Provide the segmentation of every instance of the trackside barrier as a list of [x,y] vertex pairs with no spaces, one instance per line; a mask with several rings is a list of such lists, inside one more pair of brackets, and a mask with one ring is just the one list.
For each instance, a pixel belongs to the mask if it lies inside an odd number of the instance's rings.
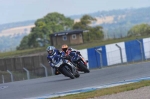
[[117,44],[116,45],[119,49],[120,53],[121,63],[123,63],[122,51],[121,47]]
[[[117,43],[105,45],[106,46],[106,50],[107,58],[108,66],[115,65],[116,64],[120,64],[122,62],[123,63],[127,61],[126,58],[125,43],[124,42],[121,42]],[[121,56],[122,54],[122,58],[121,60]],[[121,49],[121,54],[120,52]],[[117,44],[118,46],[116,46]],[[117,47],[119,46],[119,48]]]
[[29,71],[25,68],[22,68],[26,71],[27,77],[28,81],[30,79],[30,75]]
[[100,55],[100,64],[101,62],[100,68],[104,67],[103,66],[102,53],[102,49],[100,47],[99,49],[95,49]]
[[13,82],[14,81],[12,71],[11,73],[8,69],[7,71],[11,76],[11,81]]
[[140,45],[141,54],[142,62],[144,60],[143,47],[142,48],[143,44],[140,40],[137,39],[137,40]]
[[143,50],[145,58],[145,59],[149,59],[150,57],[150,38],[144,38],[143,41],[143,47],[144,49]]
[[142,61],[144,58],[145,60],[144,56],[142,60],[142,54],[143,52],[144,54],[143,50],[140,49],[144,49],[142,45],[143,45],[143,41],[141,38],[140,40],[136,41],[138,40],[134,40],[126,42],[125,43],[126,48],[125,46],[126,50],[127,60],[127,62],[131,62]]
[[[106,48],[105,46],[97,46],[99,47],[89,48],[87,50],[88,55],[89,67],[90,69],[95,68],[100,68],[100,66],[103,66],[104,67],[108,65],[107,62]],[[96,50],[96,49],[100,49],[101,50],[100,54],[101,52],[101,56]]]
[[5,83],[4,76],[3,74],[2,77],[2,83]]
[[[150,60],[150,38],[146,38],[144,39],[138,39],[125,42],[120,42],[112,44],[110,44],[103,46],[96,47],[90,48],[87,49],[88,56],[89,66],[90,69],[94,68],[98,68],[102,66],[108,66],[127,63],[134,62],[136,62]],[[101,51],[99,50],[95,50],[97,49],[101,49]]]
[[39,65],[44,68],[45,72],[45,76],[47,77],[48,75],[46,66],[45,66],[42,64]]

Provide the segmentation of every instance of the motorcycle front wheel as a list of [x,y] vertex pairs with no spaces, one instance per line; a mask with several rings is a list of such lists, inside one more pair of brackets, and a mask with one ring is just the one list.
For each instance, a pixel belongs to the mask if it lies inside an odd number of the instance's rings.
[[75,77],[69,68],[67,68],[64,66],[63,68],[62,66],[62,70],[64,74],[64,75],[70,77],[72,79],[76,78]]

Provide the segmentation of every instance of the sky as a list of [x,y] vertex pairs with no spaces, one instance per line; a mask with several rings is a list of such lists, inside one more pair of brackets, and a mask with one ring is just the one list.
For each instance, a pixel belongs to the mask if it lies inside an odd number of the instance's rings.
[[146,7],[150,7],[150,0],[0,0],[0,24],[23,21],[31,20],[35,20],[43,17],[49,13],[56,12],[58,12],[65,15],[66,16],[77,15],[82,14],[86,14],[95,12],[100,11],[107,11],[117,9],[124,9],[137,8]]

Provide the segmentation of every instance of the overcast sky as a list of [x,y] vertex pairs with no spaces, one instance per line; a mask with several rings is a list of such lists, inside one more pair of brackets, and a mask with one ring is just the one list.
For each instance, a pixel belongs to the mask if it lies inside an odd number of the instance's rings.
[[54,12],[58,12],[67,16],[82,14],[90,13],[100,11],[106,11],[116,9],[134,8],[149,7],[150,7],[150,0],[0,0],[0,24],[8,23],[13,22],[23,21],[30,20],[35,20],[44,16],[48,13]]

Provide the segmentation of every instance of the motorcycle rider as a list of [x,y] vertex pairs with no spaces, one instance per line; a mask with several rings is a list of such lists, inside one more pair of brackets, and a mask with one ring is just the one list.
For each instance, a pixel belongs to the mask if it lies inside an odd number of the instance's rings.
[[48,54],[47,57],[47,59],[50,65],[54,70],[56,76],[57,75],[61,73],[55,68],[55,63],[60,62],[58,61],[62,58],[61,57],[65,56],[65,53],[63,52],[61,52],[53,46],[48,46],[46,50]]
[[[75,60],[77,59],[75,59],[77,55],[79,55],[83,58],[80,52],[79,51],[72,48],[68,48],[68,45],[64,44],[63,46],[62,44],[62,51],[65,52],[66,55],[69,60],[73,62]],[[75,65],[75,64],[74,63],[74,65]]]
[[[68,48],[68,45],[64,44],[63,46],[62,44],[62,51],[64,51],[66,55],[69,55],[73,52],[79,54],[81,56],[82,56],[79,51],[72,48]],[[73,56],[75,55],[70,55]]]
[[[67,48],[69,47],[65,44],[63,45],[62,46],[62,51],[66,53],[66,56],[69,56],[68,59],[71,63],[72,61],[72,64],[76,67],[77,67],[79,71],[83,71],[82,70],[81,68],[78,68],[78,65],[76,62],[77,62],[77,58],[80,56],[82,59],[85,65],[87,66],[88,60],[85,60],[78,50],[76,50],[72,48]],[[89,70],[84,71],[88,73],[89,73]],[[84,68],[84,70],[85,70],[85,69]]]

